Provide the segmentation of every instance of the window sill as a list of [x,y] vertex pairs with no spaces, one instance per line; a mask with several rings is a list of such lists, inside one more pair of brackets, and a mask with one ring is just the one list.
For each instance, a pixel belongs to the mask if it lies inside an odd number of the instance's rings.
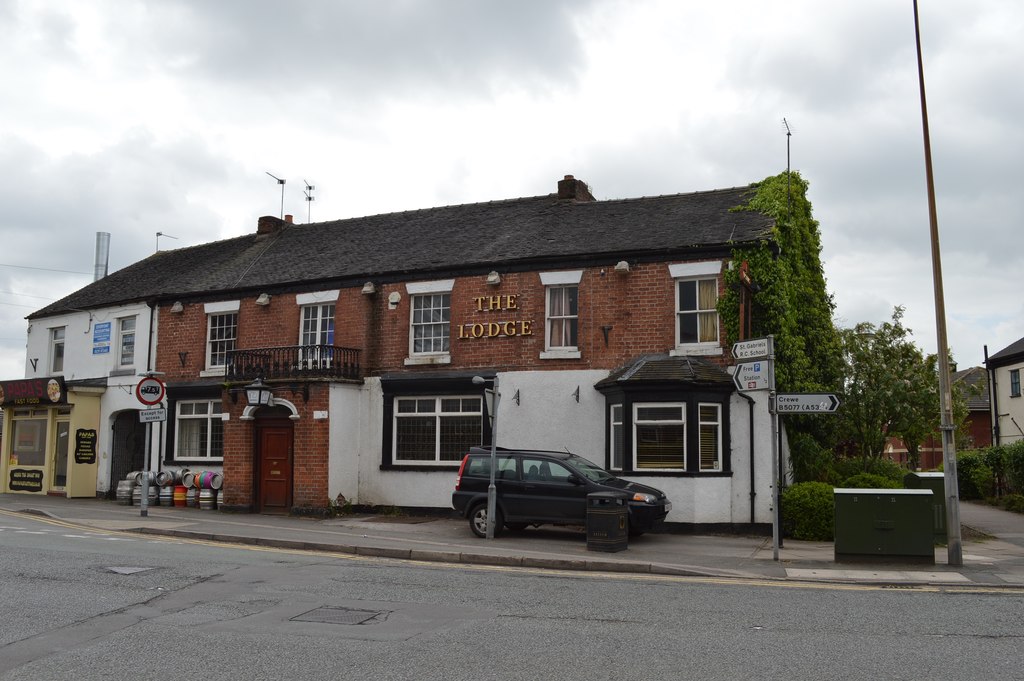
[[109,377],[130,376],[135,374],[134,368],[124,368],[122,369],[116,369],[109,372]]
[[701,344],[690,344],[677,346],[669,352],[669,356],[720,356],[724,354],[723,348],[720,345],[711,343],[705,343]]
[[199,372],[200,377],[218,377],[226,375],[226,367],[218,367],[216,368],[203,370]]
[[539,359],[543,360],[554,359],[581,359],[581,352],[578,350],[556,349],[540,352]]
[[449,353],[431,355],[418,355],[405,358],[404,363],[405,366],[431,365],[446,365],[451,363],[451,358]]

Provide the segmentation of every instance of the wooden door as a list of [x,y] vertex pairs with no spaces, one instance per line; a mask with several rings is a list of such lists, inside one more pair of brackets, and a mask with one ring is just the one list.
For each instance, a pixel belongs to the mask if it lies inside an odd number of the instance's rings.
[[287,513],[290,509],[292,502],[293,470],[292,463],[292,448],[293,432],[290,425],[267,425],[257,428],[258,462],[257,472],[258,482],[258,512],[273,512]]

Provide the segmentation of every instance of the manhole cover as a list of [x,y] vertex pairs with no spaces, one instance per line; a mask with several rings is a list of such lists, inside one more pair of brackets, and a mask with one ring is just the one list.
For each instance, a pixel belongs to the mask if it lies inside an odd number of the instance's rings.
[[356,625],[363,624],[384,614],[382,611],[373,611],[345,608],[321,607],[291,618],[291,621],[337,624]]

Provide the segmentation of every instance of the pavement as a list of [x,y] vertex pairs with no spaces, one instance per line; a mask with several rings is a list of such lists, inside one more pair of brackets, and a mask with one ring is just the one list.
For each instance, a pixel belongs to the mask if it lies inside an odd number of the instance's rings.
[[428,562],[577,571],[669,575],[729,579],[937,586],[1024,589],[1024,516],[977,503],[961,502],[962,566],[948,566],[946,546],[935,547],[935,564],[896,562],[876,557],[867,562],[836,562],[833,543],[784,540],[777,553],[770,536],[686,534],[666,531],[629,539],[627,549],[613,553],[589,550],[584,529],[541,526],[516,533],[507,531],[493,540],[475,538],[465,520],[451,516],[380,515],[358,514],[321,519],[273,515],[239,514],[187,507],[150,506],[144,518],[140,508],[100,499],[73,499],[38,495],[0,494],[0,512],[34,514],[92,530],[140,533],[219,542]]

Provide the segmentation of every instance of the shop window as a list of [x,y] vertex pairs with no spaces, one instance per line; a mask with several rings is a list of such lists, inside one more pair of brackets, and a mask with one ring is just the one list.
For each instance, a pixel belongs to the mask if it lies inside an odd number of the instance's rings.
[[482,445],[482,399],[477,396],[418,396],[395,398],[393,460],[397,464],[452,464],[460,461],[470,447]]
[[10,464],[20,466],[44,466],[46,462],[46,444],[47,418],[40,418],[14,419],[12,424]]
[[175,438],[175,457],[179,460],[202,460],[223,459],[223,432],[222,409],[220,400],[197,400],[195,401],[179,401],[176,405]]

